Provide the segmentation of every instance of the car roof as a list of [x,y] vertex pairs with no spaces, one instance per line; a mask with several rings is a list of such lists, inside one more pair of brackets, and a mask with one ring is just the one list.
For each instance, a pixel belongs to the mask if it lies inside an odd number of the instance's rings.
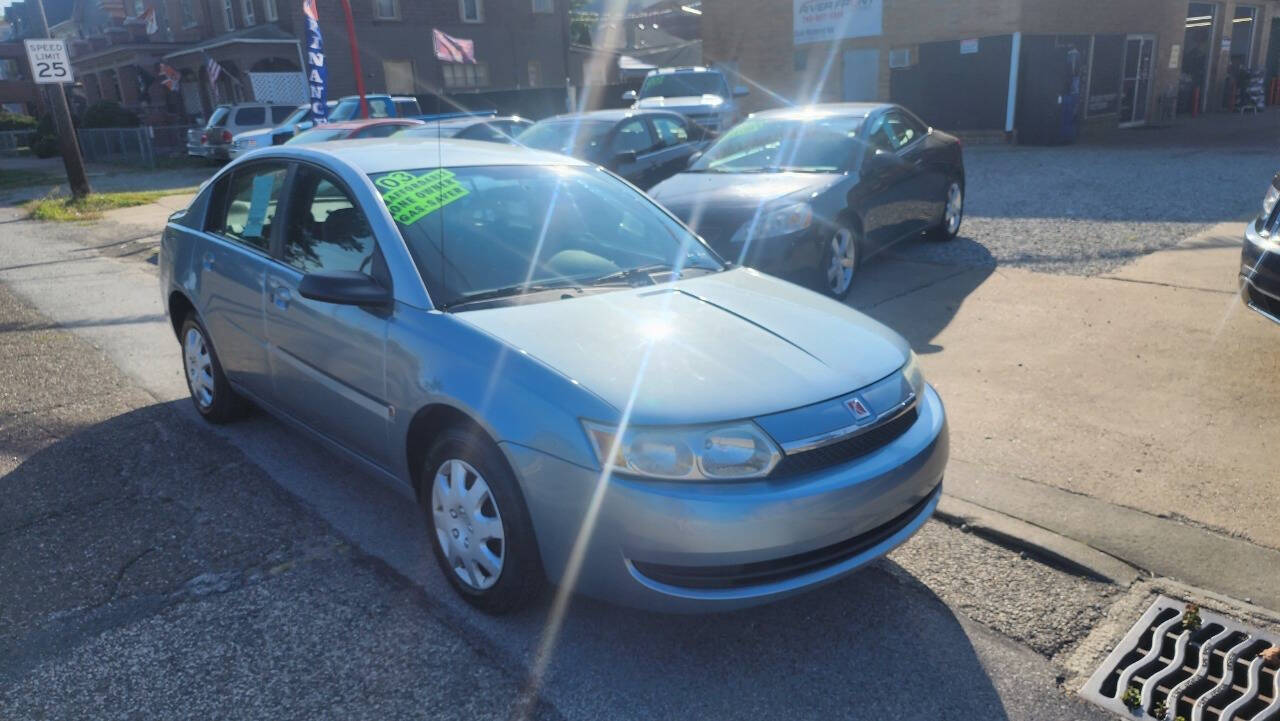
[[673,111],[654,109],[635,110],[631,109],[606,109],[581,113],[573,113],[557,115],[544,120],[562,121],[578,119],[583,120],[617,121],[638,115],[665,115],[683,117]]
[[371,126],[390,124],[411,126],[414,125],[423,125],[422,121],[410,118],[399,118],[390,117],[386,118],[372,118],[331,122],[315,127],[319,129],[358,129]]
[[522,146],[481,141],[444,138],[438,141],[427,141],[420,137],[395,136],[379,139],[343,140],[314,144],[277,146],[262,153],[279,157],[303,158],[317,154],[329,156],[366,174],[372,174],[417,168],[490,166],[501,165],[563,165],[586,166],[591,164],[567,156],[530,149]]
[[751,117],[762,118],[787,119],[812,119],[830,117],[865,117],[875,112],[896,106],[889,103],[828,103],[773,109],[753,113]]
[[706,73],[710,72],[719,74],[723,74],[720,71],[714,68],[703,66],[680,66],[676,67],[664,67],[653,70],[648,73],[650,75],[661,75],[681,73]]
[[459,118],[449,118],[438,120],[427,120],[426,124],[430,126],[439,126],[444,128],[457,127],[468,127],[472,125],[497,122],[516,121],[532,122],[520,116],[514,115],[507,116],[475,116]]

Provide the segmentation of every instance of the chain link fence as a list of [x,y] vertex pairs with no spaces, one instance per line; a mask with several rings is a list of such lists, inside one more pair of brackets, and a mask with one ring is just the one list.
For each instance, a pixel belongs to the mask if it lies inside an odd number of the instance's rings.
[[0,132],[0,156],[17,156],[25,153],[28,149],[36,134],[34,130],[9,130]]
[[187,126],[146,126],[134,128],[108,128],[78,129],[77,134],[83,157],[86,161],[136,165],[155,168],[157,158],[185,156],[186,150],[186,138]]

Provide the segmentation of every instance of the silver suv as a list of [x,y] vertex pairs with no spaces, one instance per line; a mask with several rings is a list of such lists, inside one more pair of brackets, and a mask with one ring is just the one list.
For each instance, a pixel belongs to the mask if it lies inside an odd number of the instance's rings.
[[627,91],[623,96],[624,100],[633,101],[632,109],[663,109],[679,112],[707,129],[718,132],[727,130],[743,116],[735,100],[749,93],[747,86],[736,86],[731,92],[725,76],[721,71],[711,68],[697,66],[661,68],[649,72],[639,92]]

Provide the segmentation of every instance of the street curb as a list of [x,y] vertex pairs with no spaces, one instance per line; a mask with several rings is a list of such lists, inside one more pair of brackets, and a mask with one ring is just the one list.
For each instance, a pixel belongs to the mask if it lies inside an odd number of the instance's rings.
[[934,514],[938,519],[1008,548],[1022,552],[1054,567],[1078,575],[1127,588],[1142,576],[1138,570],[1123,561],[1084,544],[1027,522],[944,493]]

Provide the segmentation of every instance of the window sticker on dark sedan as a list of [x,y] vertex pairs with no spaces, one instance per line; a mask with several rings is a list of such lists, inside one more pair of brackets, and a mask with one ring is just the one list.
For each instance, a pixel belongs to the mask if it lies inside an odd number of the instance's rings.
[[465,196],[470,192],[455,179],[454,173],[444,169],[437,169],[417,176],[403,171],[394,172],[375,181],[383,199],[394,220],[401,225],[411,225],[424,217]]

